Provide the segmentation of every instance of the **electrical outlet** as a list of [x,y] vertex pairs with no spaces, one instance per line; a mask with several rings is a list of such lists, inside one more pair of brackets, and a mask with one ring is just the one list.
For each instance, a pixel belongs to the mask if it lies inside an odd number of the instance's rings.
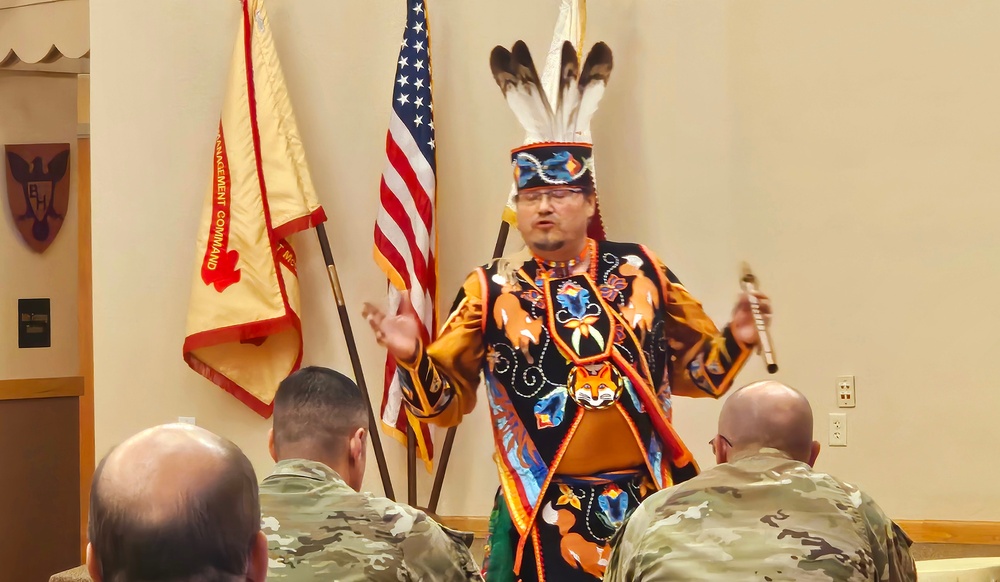
[[181,416],[183,417],[178,417],[178,422],[181,423],[193,425],[196,425],[196,421],[195,417],[185,417]]
[[852,408],[856,406],[855,380],[854,376],[840,376],[837,379],[836,393],[837,391],[837,406],[840,408]]
[[846,413],[830,413],[829,418],[829,446],[847,447],[847,417]]

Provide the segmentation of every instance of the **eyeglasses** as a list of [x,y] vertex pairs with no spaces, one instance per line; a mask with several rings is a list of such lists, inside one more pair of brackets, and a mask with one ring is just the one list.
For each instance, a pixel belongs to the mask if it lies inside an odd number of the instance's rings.
[[583,190],[572,188],[566,188],[562,189],[542,190],[529,190],[524,192],[520,192],[515,195],[515,202],[520,205],[525,206],[534,206],[539,205],[543,197],[547,197],[550,203],[554,205],[565,204],[574,194],[582,194]]
[[717,454],[716,444],[717,440],[721,438],[724,443],[730,448],[734,447],[731,442],[728,438],[720,434],[718,434],[709,441],[709,445],[711,446],[713,454]]

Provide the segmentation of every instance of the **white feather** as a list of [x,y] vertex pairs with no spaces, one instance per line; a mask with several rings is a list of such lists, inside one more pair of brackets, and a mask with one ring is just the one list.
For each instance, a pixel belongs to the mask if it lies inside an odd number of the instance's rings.
[[531,118],[532,128],[525,126],[530,133],[534,127],[543,140],[551,139],[554,134],[554,116],[550,101],[543,87],[529,50],[526,44],[519,40],[513,46],[511,52],[510,70],[518,81],[514,88],[523,97],[525,104],[524,113]]
[[[580,93],[579,88],[579,61],[576,51],[568,41],[563,46],[561,62],[559,69],[559,84],[560,88],[557,97],[556,111],[554,116],[555,132],[553,137],[556,141],[569,142],[577,141],[574,135],[575,129],[575,114],[578,109]],[[563,78],[565,72],[569,74],[567,78]]]
[[517,83],[509,88],[506,94],[508,105],[526,131],[526,137],[528,142],[539,142],[551,140],[551,136],[553,124],[552,116],[547,106],[546,97],[537,90],[534,85],[523,83]]
[[[540,93],[530,80],[530,69],[522,65],[512,53],[503,47],[497,45],[491,53],[490,64],[494,77],[513,113],[524,128],[532,141],[545,141],[551,132],[552,122],[551,109],[543,92]],[[520,40],[515,46],[515,51],[528,51]],[[530,53],[526,58],[530,63]]]
[[584,135],[590,132],[590,127],[591,121],[598,108],[606,87],[606,81],[596,79],[586,85],[580,93],[578,110],[573,121],[571,135],[575,137],[570,141],[576,141],[576,136]]
[[598,42],[591,50],[580,72],[580,91],[579,106],[574,118],[574,136],[582,136],[589,135],[591,121],[598,108],[600,101],[603,96],[613,65],[612,53],[605,43]]

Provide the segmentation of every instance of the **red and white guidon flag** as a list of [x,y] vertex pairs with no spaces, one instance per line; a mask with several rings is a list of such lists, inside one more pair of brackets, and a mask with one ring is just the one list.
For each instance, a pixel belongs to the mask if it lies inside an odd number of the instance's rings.
[[280,381],[301,365],[302,351],[299,293],[294,252],[286,237],[326,221],[309,173],[262,0],[243,0],[240,29],[233,55],[212,163],[211,185],[205,199],[197,242],[197,266],[191,294],[183,353],[188,366],[232,394],[262,416],[270,416],[273,396]]

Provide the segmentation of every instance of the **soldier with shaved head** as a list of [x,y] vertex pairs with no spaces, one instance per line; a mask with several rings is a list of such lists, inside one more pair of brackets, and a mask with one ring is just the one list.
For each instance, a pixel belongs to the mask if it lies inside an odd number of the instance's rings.
[[605,582],[633,581],[656,582],[677,580],[860,581],[904,581],[917,580],[908,537],[867,494],[850,484],[813,469],[821,445],[813,439],[813,415],[808,401],[800,392],[777,382],[756,382],[733,393],[725,403],[719,419],[718,432],[711,443],[719,465],[682,484],[654,493],[640,505],[616,536]]

